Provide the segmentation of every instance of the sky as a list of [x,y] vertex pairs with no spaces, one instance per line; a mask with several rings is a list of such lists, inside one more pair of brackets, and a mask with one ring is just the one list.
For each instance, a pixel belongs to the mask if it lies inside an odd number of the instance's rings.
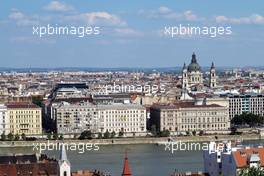
[[[199,64],[203,66],[210,66],[212,61],[218,66],[264,66],[264,1],[256,0],[223,0],[219,1],[205,0],[201,1],[195,0],[114,0],[81,0],[77,1],[71,0],[56,1],[44,0],[9,0],[0,2],[0,67],[28,68],[39,67],[43,68],[66,67],[101,67],[105,68],[128,67],[177,67],[190,62],[192,53],[196,53]],[[41,37],[33,34],[33,27],[48,26],[72,26],[77,27],[81,26],[100,27],[100,35],[88,35],[84,37],[78,37],[74,35],[46,35]],[[172,27],[179,25],[205,27],[231,27],[233,34],[213,37],[206,35],[190,35],[171,37],[164,34],[165,28]]]

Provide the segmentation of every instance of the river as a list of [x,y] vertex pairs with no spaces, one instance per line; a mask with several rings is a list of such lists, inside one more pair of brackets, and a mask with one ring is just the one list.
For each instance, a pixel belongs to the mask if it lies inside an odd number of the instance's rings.
[[[168,176],[175,171],[203,171],[203,164],[202,151],[177,151],[173,153],[171,151],[165,150],[165,145],[143,144],[137,144],[135,145],[102,145],[98,151],[85,151],[84,153],[80,153],[76,151],[72,151],[68,150],[67,154],[72,166],[72,171],[84,169],[94,170],[95,169],[103,171],[109,173],[113,176],[120,176],[122,172],[123,166],[123,161],[125,153],[127,150],[129,161],[130,167],[132,171],[133,176]],[[33,153],[32,148],[28,147],[21,148],[0,148],[0,155],[11,153]],[[252,141],[245,141],[241,144],[255,146],[264,144],[264,140],[254,140]],[[44,153],[48,154],[51,157],[59,158],[59,151],[45,151]]]

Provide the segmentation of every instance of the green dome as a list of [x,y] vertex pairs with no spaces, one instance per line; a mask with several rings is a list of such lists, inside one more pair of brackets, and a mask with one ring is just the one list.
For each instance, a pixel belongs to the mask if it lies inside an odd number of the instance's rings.
[[197,62],[195,53],[193,53],[192,58],[192,60],[188,67],[188,71],[190,72],[195,71],[200,71],[201,69],[198,63]]

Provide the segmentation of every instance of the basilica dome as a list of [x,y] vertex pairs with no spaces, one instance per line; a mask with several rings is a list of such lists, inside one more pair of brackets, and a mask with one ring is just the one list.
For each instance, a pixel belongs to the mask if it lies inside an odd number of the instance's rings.
[[196,72],[197,71],[201,71],[201,68],[197,62],[195,53],[192,54],[192,58],[191,62],[188,67],[188,72],[192,72],[192,71]]

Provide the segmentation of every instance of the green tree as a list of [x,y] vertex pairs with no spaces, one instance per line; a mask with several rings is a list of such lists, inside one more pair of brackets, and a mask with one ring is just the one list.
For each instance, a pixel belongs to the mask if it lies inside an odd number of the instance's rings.
[[6,140],[6,136],[4,132],[1,134],[1,140],[4,141]]
[[153,136],[157,136],[157,130],[156,125],[152,125],[151,128],[151,132]]
[[59,140],[63,140],[64,138],[63,134],[62,134],[59,136]]
[[104,133],[104,138],[107,139],[111,138],[110,137],[110,134],[108,130]]
[[259,167],[249,167],[244,169],[243,169],[239,172],[238,176],[264,176],[264,170]]
[[26,141],[24,140],[26,140],[26,136],[23,132],[21,136],[22,140]]
[[83,140],[84,139],[92,139],[93,138],[92,133],[91,131],[83,131],[80,136],[79,139]]
[[50,138],[52,138],[50,133],[47,134],[47,139],[50,140],[52,139]]
[[118,135],[119,137],[123,137],[124,136],[124,132],[123,131],[119,131]]
[[111,134],[111,138],[113,138],[117,135],[116,134],[114,130]]
[[21,138],[20,137],[17,133],[14,138],[15,141],[17,141]]
[[196,136],[196,131],[192,131],[192,135],[195,136]]
[[7,136],[8,140],[12,141],[13,139],[14,141],[14,135],[11,133],[10,132]]
[[166,131],[162,131],[160,134],[160,137],[169,137],[170,135],[170,131],[168,130],[164,130]]
[[259,115],[257,115],[250,113],[243,113],[239,115],[235,115],[233,119],[231,121],[232,124],[235,125],[239,126],[244,125],[249,125],[251,127],[257,126],[263,124],[264,120],[264,117]]
[[98,134],[98,138],[97,136],[98,139],[102,139],[103,137],[102,133],[100,131]]
[[53,139],[56,140],[58,139],[58,134],[56,133],[53,134]]

